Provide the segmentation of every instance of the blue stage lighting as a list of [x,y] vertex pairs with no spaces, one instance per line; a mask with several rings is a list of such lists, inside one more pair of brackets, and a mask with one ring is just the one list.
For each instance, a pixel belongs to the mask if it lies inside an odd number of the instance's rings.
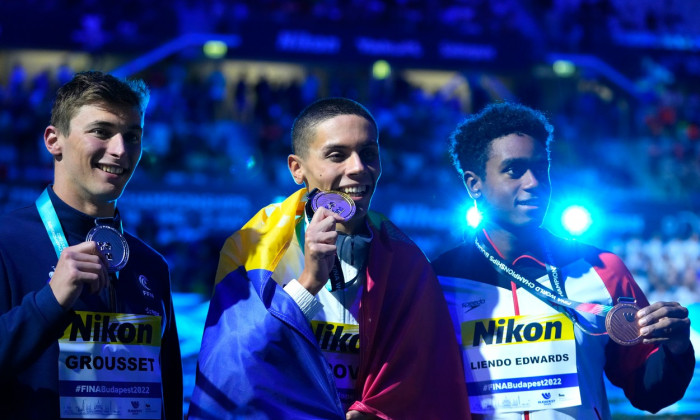
[[482,220],[482,215],[476,207],[472,206],[467,210],[465,218],[467,223],[469,227],[474,228],[478,227],[478,226]]
[[254,156],[249,156],[246,160],[246,168],[249,170],[253,169],[256,165],[256,161]]
[[571,235],[578,236],[586,232],[591,226],[593,222],[590,212],[582,206],[578,205],[571,205],[562,212],[561,221],[563,226]]

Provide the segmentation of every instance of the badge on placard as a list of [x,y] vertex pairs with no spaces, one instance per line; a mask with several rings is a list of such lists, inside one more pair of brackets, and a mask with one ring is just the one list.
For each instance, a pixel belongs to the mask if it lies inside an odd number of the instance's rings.
[[86,237],[86,241],[93,241],[97,243],[98,250],[103,254],[108,264],[107,268],[109,272],[116,272],[120,270],[127,264],[129,257],[129,249],[127,241],[121,233],[116,229],[107,225],[97,225],[89,231]]

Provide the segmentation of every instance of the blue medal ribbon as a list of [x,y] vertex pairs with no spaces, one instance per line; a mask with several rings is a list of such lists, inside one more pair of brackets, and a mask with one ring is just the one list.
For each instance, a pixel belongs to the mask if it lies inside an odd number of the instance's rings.
[[[38,198],[35,203],[42,221],[48,234],[56,253],[59,259],[63,250],[69,246],[68,242],[59,221],[58,216],[52,203],[48,191],[47,187]],[[110,283],[108,298],[111,312],[116,312],[116,296],[114,288]],[[121,221],[119,219],[119,233],[123,232]],[[115,271],[114,275],[117,280],[119,273]],[[96,225],[98,220],[96,218]]]
[[69,246],[68,242],[62,229],[56,212],[50,199],[47,188],[45,189],[35,202],[41,219],[45,227],[58,257],[60,257],[62,251]]

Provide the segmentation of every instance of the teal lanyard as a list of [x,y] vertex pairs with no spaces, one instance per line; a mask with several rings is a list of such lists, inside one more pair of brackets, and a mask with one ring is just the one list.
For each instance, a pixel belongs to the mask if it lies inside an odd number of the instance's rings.
[[48,234],[58,257],[60,257],[62,251],[69,246],[66,238],[62,229],[57,215],[49,196],[47,189],[46,188],[37,199],[35,204],[36,204],[39,214]]
[[[62,251],[69,246],[68,242],[62,229],[57,214],[48,194],[48,190],[46,188],[35,202],[41,219],[44,225],[59,259]],[[110,283],[109,292],[109,303],[111,312],[116,312],[116,293],[112,283]],[[118,230],[122,233],[121,222]],[[114,273],[117,279],[119,276],[119,272]]]

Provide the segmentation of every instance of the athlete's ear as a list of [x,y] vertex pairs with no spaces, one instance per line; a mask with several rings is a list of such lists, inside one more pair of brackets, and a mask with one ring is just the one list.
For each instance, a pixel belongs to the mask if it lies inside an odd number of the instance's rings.
[[472,199],[476,200],[481,197],[481,190],[482,182],[481,178],[475,173],[471,171],[465,171],[463,175],[463,182],[469,194]]
[[55,159],[59,160],[62,155],[62,143],[59,139],[58,129],[54,126],[50,125],[45,129],[44,138],[44,143],[47,150],[53,155]]
[[288,157],[288,168],[294,180],[297,185],[301,185],[304,181],[304,173],[302,159],[298,156],[291,153]]

